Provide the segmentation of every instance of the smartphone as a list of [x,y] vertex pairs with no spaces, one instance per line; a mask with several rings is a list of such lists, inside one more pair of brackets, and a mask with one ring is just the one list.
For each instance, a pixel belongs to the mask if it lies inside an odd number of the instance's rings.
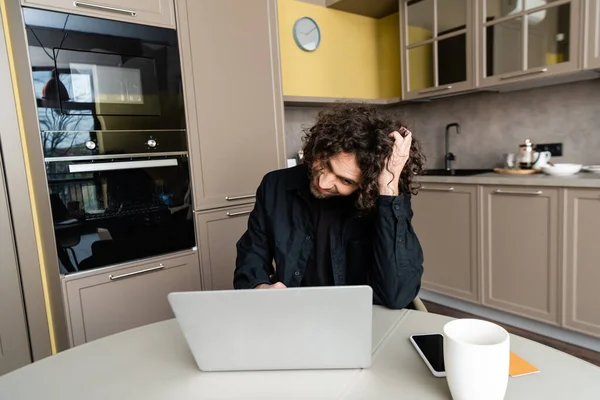
[[437,377],[446,377],[444,362],[443,345],[443,336],[438,333],[433,333],[431,334],[419,334],[410,336],[410,340],[413,345],[433,375]]

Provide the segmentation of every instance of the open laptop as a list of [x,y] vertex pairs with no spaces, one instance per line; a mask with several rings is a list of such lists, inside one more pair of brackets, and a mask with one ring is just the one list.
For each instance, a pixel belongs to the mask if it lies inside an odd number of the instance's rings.
[[368,286],[341,286],[276,289],[238,290],[169,293],[168,300],[199,368],[204,371],[219,371],[368,368],[371,364],[372,342],[372,289]]

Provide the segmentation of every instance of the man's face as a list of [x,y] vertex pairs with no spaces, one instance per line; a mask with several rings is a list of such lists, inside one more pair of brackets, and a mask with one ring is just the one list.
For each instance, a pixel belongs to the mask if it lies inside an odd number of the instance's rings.
[[359,168],[356,159],[355,153],[340,153],[329,158],[326,162],[314,161],[312,167],[312,178],[310,184],[311,193],[318,199],[324,199],[336,196],[347,196],[358,190],[362,172]]

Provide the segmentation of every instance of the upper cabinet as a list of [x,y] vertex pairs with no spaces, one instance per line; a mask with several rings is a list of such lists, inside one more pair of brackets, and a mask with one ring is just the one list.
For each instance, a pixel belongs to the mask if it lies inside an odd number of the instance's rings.
[[473,32],[473,22],[474,0],[400,0],[400,32],[402,68],[402,92],[405,100],[423,97],[428,97],[464,91],[474,87]]
[[175,17],[173,0],[80,0],[21,0],[22,6],[27,6],[43,8],[61,12],[80,14],[141,24],[160,26],[171,28],[175,28]]
[[584,68],[600,68],[600,0],[587,0],[586,5],[585,14],[587,19],[586,24],[586,41],[584,63]]
[[481,86],[489,86],[578,71],[580,67],[581,19],[581,0],[486,0],[479,3],[477,26],[479,49],[479,77]]
[[177,0],[176,5],[182,62],[184,87],[196,210],[204,210],[253,202],[256,189],[267,172],[283,167],[285,160],[283,137],[283,106],[278,49],[276,0]]

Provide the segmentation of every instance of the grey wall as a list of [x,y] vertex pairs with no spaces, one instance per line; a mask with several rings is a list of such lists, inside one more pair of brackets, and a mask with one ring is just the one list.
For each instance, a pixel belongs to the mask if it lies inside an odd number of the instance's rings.
[[[450,147],[456,158],[454,168],[490,168],[502,165],[502,153],[517,152],[519,144],[530,138],[533,143],[563,142],[563,157],[554,159],[558,162],[577,162],[587,164],[600,164],[600,79],[508,93],[478,93],[438,100],[432,102],[395,106],[392,110],[400,114],[422,143],[427,156],[429,168],[443,168],[444,130],[447,123],[460,122],[462,132],[459,136],[452,132]],[[319,108],[310,107],[286,107],[285,116],[287,155],[292,158],[301,146],[302,127],[311,127]]]

